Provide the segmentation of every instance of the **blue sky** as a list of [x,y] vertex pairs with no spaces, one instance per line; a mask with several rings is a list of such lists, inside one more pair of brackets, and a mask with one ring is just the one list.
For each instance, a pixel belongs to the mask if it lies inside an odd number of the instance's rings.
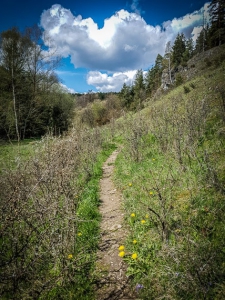
[[41,26],[44,32],[51,40],[51,51],[53,50],[63,57],[62,64],[57,73],[63,84],[72,91],[83,93],[90,90],[106,92],[111,91],[119,91],[124,83],[131,84],[138,69],[146,70],[153,65],[157,54],[164,54],[165,46],[168,41],[173,42],[178,32],[184,32],[186,36],[196,38],[201,29],[203,10],[203,6],[207,16],[207,1],[201,0],[192,1],[152,0],[116,0],[112,1],[94,0],[61,0],[54,1],[50,0],[28,1],[8,0],[1,4],[0,15],[0,32],[16,26],[21,30],[27,27],[37,24]]

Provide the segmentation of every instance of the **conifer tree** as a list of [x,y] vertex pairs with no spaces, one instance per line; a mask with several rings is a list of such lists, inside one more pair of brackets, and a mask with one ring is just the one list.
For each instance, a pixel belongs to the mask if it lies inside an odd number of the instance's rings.
[[185,52],[186,48],[186,42],[185,37],[183,33],[179,34],[178,34],[176,38],[172,50],[173,48],[173,62],[175,65],[176,66],[180,65],[183,59],[183,56]]
[[209,11],[211,23],[210,29],[211,47],[217,46],[222,44],[225,43],[225,1],[223,0],[212,0],[212,1],[209,6]]

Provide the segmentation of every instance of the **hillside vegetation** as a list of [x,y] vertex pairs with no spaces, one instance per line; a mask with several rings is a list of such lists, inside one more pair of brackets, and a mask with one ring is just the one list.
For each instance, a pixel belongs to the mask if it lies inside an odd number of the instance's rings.
[[[208,53],[200,60],[195,57],[197,68],[185,83],[158,98],[146,103],[146,108],[134,115],[121,119],[118,124],[120,138],[123,137],[123,149],[117,161],[115,179],[119,187],[123,191],[125,218],[130,227],[130,233],[125,246],[127,253],[124,259],[129,263],[128,274],[134,278],[134,283],[139,286],[140,299],[224,299],[225,295],[224,274],[225,276],[224,254],[225,170],[225,91],[224,87],[225,73],[224,46],[219,53],[211,53],[211,59],[207,58]],[[132,260],[131,252],[136,254]]]
[[172,87],[166,91],[158,90],[157,94],[146,99],[142,104],[143,109],[137,112],[121,112],[122,117],[102,127],[88,128],[78,120],[68,134],[59,138],[48,136],[30,144],[29,156],[22,157],[19,148],[16,155],[1,159],[0,188],[0,215],[1,221],[0,234],[0,294],[2,299],[94,299],[93,288],[96,279],[95,266],[95,255],[99,238],[99,190],[98,183],[102,173],[101,166],[115,146],[121,144],[122,150],[116,163],[115,182],[123,194],[123,204],[125,212],[125,221],[131,230],[124,247],[124,259],[128,264],[128,274],[132,279],[133,285],[138,287],[139,299],[225,299],[225,283],[224,244],[225,228],[224,224],[225,200],[225,90],[224,86],[225,74],[224,45],[216,48],[211,55],[196,59],[186,73],[179,73],[182,79],[177,87]]

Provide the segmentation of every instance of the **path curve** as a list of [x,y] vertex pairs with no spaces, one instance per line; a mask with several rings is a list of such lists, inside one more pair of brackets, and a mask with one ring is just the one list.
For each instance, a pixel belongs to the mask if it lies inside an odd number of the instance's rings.
[[114,167],[114,163],[119,152],[119,150],[115,150],[103,165],[103,176],[100,182],[100,199],[101,203],[100,208],[100,212],[102,216],[101,227],[101,239],[97,255],[96,272],[98,278],[96,288],[96,300],[114,300],[118,299],[125,300],[137,299],[132,295],[133,293],[129,284],[129,279],[126,275],[126,266],[122,259],[118,255],[118,247],[124,243],[126,235],[126,229],[123,220],[124,215],[121,203],[121,193],[116,188],[113,182],[112,178]]

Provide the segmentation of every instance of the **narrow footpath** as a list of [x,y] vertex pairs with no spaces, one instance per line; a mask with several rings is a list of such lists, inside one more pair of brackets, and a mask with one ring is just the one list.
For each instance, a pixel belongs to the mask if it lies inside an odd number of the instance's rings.
[[129,284],[129,280],[126,275],[126,266],[122,258],[118,256],[118,250],[119,246],[124,244],[126,233],[126,229],[123,222],[124,215],[121,203],[122,201],[120,192],[115,187],[112,178],[114,167],[114,163],[119,152],[119,150],[115,150],[103,165],[103,176],[100,182],[100,197],[101,203],[100,208],[100,212],[102,216],[101,229],[101,239],[97,256],[96,272],[98,275],[98,281],[96,287],[96,300],[106,300],[110,299],[115,300],[117,299],[122,300],[127,300],[136,299],[134,293]]

